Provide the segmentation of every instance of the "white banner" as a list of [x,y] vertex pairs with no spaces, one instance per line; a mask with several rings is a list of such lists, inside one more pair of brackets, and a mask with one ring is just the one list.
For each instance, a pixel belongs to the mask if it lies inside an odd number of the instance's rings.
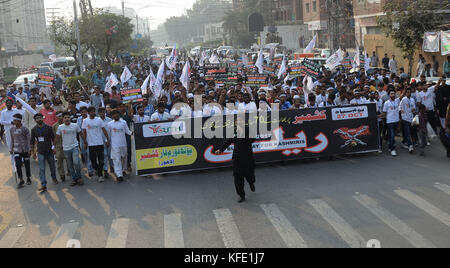
[[424,36],[423,45],[423,51],[426,52],[432,53],[439,52],[439,45],[440,33],[438,32],[426,32]]
[[264,69],[263,67],[264,61],[263,50],[262,45],[258,56],[257,62],[255,64],[256,67],[258,68],[259,74],[263,74],[264,73]]

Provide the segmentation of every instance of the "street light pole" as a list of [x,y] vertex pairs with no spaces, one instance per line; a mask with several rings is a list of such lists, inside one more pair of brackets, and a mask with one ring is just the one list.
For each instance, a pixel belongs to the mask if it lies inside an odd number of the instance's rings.
[[74,12],[74,17],[76,36],[77,40],[78,54],[78,58],[80,71],[80,75],[83,75],[83,64],[82,53],[79,28],[79,23],[78,19],[77,12],[76,0],[73,0]]

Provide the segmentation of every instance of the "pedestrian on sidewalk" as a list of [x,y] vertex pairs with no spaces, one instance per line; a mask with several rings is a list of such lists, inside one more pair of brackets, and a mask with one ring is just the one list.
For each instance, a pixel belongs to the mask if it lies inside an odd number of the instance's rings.
[[54,141],[55,137],[52,128],[44,123],[44,118],[42,114],[38,113],[39,114],[34,115],[34,119],[37,125],[31,130],[31,151],[33,156],[35,154],[34,149],[34,145],[37,144],[37,149],[39,169],[39,175],[41,183],[41,188],[38,190],[42,193],[47,192],[46,168],[45,164],[48,163],[50,170],[52,179],[54,184],[58,184],[56,176],[55,160],[54,156],[55,150]]

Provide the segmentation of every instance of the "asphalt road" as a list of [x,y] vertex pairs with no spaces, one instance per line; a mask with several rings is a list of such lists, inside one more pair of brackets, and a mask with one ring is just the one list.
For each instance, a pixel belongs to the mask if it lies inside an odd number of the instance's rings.
[[224,169],[159,176],[145,178],[130,176],[122,185],[109,180],[102,184],[87,179],[85,186],[72,188],[67,183],[56,185],[49,184],[49,192],[43,195],[38,193],[38,170],[36,161],[32,163],[33,185],[17,191],[5,147],[1,145],[0,160],[0,247],[66,247],[69,239],[85,248],[98,247],[178,247],[201,248],[243,247],[256,248],[317,247],[366,247],[369,240],[377,239],[383,247],[450,247],[450,162],[440,144],[436,141],[427,150],[427,157],[423,158],[400,149],[398,158],[390,157],[387,153],[340,157],[334,161],[326,160],[294,161],[290,163],[259,166],[257,170],[257,193],[248,193],[248,202],[238,205],[230,169]]

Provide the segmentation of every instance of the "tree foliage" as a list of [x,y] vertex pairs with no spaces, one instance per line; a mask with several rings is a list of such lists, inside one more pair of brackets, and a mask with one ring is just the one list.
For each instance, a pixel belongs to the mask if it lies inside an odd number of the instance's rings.
[[[129,50],[132,40],[131,35],[133,31],[133,26],[130,19],[96,9],[91,16],[84,16],[79,20],[80,38],[83,54],[87,52],[90,48],[94,48],[101,56],[110,61],[112,56],[116,55],[120,52]],[[64,49],[67,53],[71,53],[74,58],[78,58],[77,52],[78,52],[74,21],[62,17],[54,20],[51,24],[49,30],[50,39],[59,47]]]
[[404,58],[409,60],[409,72],[412,73],[413,58],[416,50],[423,41],[424,32],[433,31],[442,23],[442,16],[436,12],[439,7],[433,1],[425,0],[415,0],[407,1],[393,0],[391,1],[386,1],[384,8],[386,15],[378,18],[378,24],[381,26],[387,37],[389,37],[393,39],[395,45],[402,50]]

